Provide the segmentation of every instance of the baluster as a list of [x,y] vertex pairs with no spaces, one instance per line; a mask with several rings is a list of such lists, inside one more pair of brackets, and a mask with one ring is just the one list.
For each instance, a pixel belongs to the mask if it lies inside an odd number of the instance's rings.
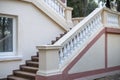
[[62,64],[64,61],[64,57],[62,49],[60,49],[59,54],[60,59],[59,57],[60,60],[60,64]]
[[66,52],[65,47],[64,45],[63,49],[64,61],[66,58]]
[[47,0],[47,4],[50,5],[50,0]]
[[66,43],[64,50],[65,50],[65,54],[67,58],[69,56],[67,50],[68,46],[67,48],[67,44]]
[[70,54],[69,51],[69,43],[67,43],[66,46],[66,52],[68,58]]
[[71,55],[71,41],[69,41],[68,51]]
[[61,5],[59,5],[59,13],[61,16]]
[[55,10],[57,13],[57,1],[55,0]]
[[47,1],[48,0],[44,0],[45,4]]
[[89,26],[87,24],[86,29],[87,39],[90,35],[89,30]]
[[54,8],[54,0],[51,0],[51,6],[53,10]]
[[93,32],[96,30],[96,26],[95,21],[93,18],[92,28]]
[[57,7],[56,10],[58,14],[59,12],[59,5],[60,5],[57,1],[56,5],[57,3]]
[[77,45],[78,47],[81,43],[80,42],[80,31],[77,35]]
[[88,34],[90,37],[91,33],[91,28],[90,30],[91,23],[89,23],[88,26]]
[[73,39],[71,41],[71,52],[74,50]]
[[86,25],[85,29],[86,27],[86,35],[88,39],[89,36],[88,25]]
[[83,31],[81,31],[80,34],[80,43],[82,43],[84,41],[83,36]]
[[93,19],[90,24],[90,29],[92,35],[93,32]]
[[98,29],[100,25],[99,22],[99,15],[97,15],[96,20],[97,29]]
[[81,34],[82,37],[81,38],[83,43],[85,41],[84,32],[82,29]]
[[65,9],[66,8],[62,8],[62,15],[64,18],[65,15],[65,11],[64,13]]
[[100,27],[104,26],[103,25],[102,23],[102,19],[101,15],[99,15],[99,19]]
[[62,13],[63,15],[62,10],[62,6],[60,4],[59,11],[60,15],[63,16]]
[[62,5],[60,11],[61,16],[65,17],[64,16],[64,9]]
[[84,41],[85,41],[87,37],[86,34],[86,28],[84,27],[83,31]]
[[75,36],[74,39],[74,50],[77,46],[77,36]]

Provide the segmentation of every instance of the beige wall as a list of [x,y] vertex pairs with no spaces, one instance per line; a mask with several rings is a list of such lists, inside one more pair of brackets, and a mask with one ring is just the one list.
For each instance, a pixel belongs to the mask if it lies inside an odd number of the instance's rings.
[[105,67],[105,50],[104,52],[105,48],[105,43],[104,45],[105,39],[105,35],[103,35],[99,38],[100,39],[96,41],[98,42],[94,42],[96,43],[86,52],[88,53],[85,53],[85,54],[72,68],[69,72],[69,74],[77,73],[81,72],[94,70],[97,69],[101,69]]
[[36,47],[37,46],[44,44],[50,44],[51,40],[55,39],[59,34],[64,32],[65,31],[61,28],[46,15],[31,4],[24,2],[12,0],[0,0],[0,14],[2,14],[15,15],[18,20],[17,23],[17,38],[16,36],[17,44],[17,50],[16,55],[22,55],[22,61],[12,61],[0,62],[0,78],[6,77],[7,75],[12,73],[12,70],[18,68],[18,66],[17,65],[24,62],[24,60],[29,59],[31,55],[35,55],[37,50]]
[[113,34],[109,34],[108,37],[108,67],[120,66],[120,35]]

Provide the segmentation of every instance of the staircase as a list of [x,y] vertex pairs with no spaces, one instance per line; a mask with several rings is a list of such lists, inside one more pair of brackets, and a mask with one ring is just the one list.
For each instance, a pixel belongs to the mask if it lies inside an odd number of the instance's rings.
[[[56,39],[51,41],[51,45],[45,45],[45,46],[44,45],[40,47],[40,50],[42,50],[42,48],[45,48],[43,50],[46,50],[42,52],[45,52],[45,53],[41,53],[45,55],[40,55],[40,57],[38,57],[38,52],[37,55],[31,57],[31,60],[28,60],[26,61],[26,64],[23,65],[20,65],[20,67],[19,70],[15,70],[13,71],[13,75],[10,75],[7,77],[7,80],[35,80],[35,77],[36,77],[36,72],[38,71],[38,67],[40,64],[39,63],[43,63],[42,61],[44,60],[39,60],[39,59],[42,59],[40,58],[41,57],[43,56],[46,57],[46,54],[49,54],[48,52],[49,52],[50,49],[50,53],[54,53],[54,51],[57,51],[57,54],[52,55],[55,57],[51,58],[51,54],[50,54],[50,56],[49,55],[47,55],[47,58],[48,58],[48,56],[50,57],[49,59],[46,59],[46,61],[43,62],[46,62],[46,63],[44,63],[45,64],[50,61],[47,61],[47,60],[51,59],[51,61],[50,62],[52,62],[51,64],[48,64],[47,67],[51,67],[50,69],[52,70],[50,70],[46,68],[46,70],[45,69],[43,69],[44,73],[43,72],[41,72],[40,74],[38,73],[39,75],[41,75],[41,73],[45,74],[45,75],[47,75],[51,73],[48,73],[49,71],[52,71],[53,70],[54,71],[54,68],[56,68],[55,70],[58,69],[58,73],[59,73],[59,68],[61,71],[68,67],[67,66],[69,66],[69,63],[76,59],[76,58],[79,54],[78,51],[82,51],[84,47],[85,48],[85,46],[87,46],[89,42],[90,44],[91,40],[93,40],[94,38],[98,33],[100,33],[100,32],[104,28],[104,26],[108,26],[108,27],[110,26],[111,27],[111,26],[115,26],[116,27],[119,28],[119,23],[118,23],[118,16],[117,16],[118,14],[115,14],[111,12],[111,13],[107,13],[107,11],[110,12],[109,10],[106,9],[103,9],[101,8],[101,9],[97,9],[91,13],[89,16],[86,17],[83,21],[81,21],[81,23],[80,23],[73,28],[72,28],[72,30],[71,30],[68,33],[66,32],[62,34],[60,34],[60,36],[59,37],[56,37]],[[57,51],[57,49],[55,49],[55,48],[57,45],[59,46],[60,44],[61,48]],[[56,65],[53,64],[52,63],[55,63],[54,61],[59,62],[57,63],[58,65],[57,65],[57,68]],[[44,67],[44,65],[41,65],[42,66],[42,68],[39,67],[39,71],[41,69],[41,71],[42,71],[42,69]],[[53,58],[57,57],[55,55],[57,55],[58,58],[56,60],[53,60]],[[49,48],[49,47],[53,47],[53,52],[51,52],[52,51],[52,48]],[[64,15],[60,15],[64,17]],[[50,4],[50,3],[47,3],[47,4]],[[51,67],[51,64],[52,64],[52,67]],[[54,80],[54,79],[51,79],[51,80]],[[44,0],[45,2],[46,0]],[[105,17],[107,15],[107,17]],[[114,16],[113,18],[112,16]],[[104,19],[103,17],[105,17]],[[105,24],[105,22],[107,23]],[[75,58],[73,59],[73,57]],[[54,72],[57,73],[57,72]],[[105,12],[106,11],[106,13]],[[38,62],[39,61],[39,63]],[[48,70],[48,72],[47,71]]]
[[[54,0],[55,1],[49,0],[45,0],[41,1],[41,0],[39,1],[35,0],[37,1],[31,0],[32,1],[26,0],[22,0],[22,1],[34,3],[33,4],[38,7],[42,10],[44,10],[42,11],[50,17],[54,19],[52,20],[56,19],[60,19],[62,18],[65,19],[65,8],[68,8],[67,6],[63,5],[64,4],[60,1]],[[37,55],[31,57],[31,60],[26,60],[26,63],[24,65],[20,65],[20,68],[18,70],[14,70],[12,75],[8,75],[7,80],[35,80],[36,73],[38,70],[38,65],[39,67],[38,63],[39,59],[38,58],[38,53],[37,51]],[[66,34],[68,32],[64,32],[62,35],[61,33],[59,37],[56,37],[56,39],[51,41],[51,44],[53,44]],[[51,14],[51,15],[44,11],[49,11],[48,7],[49,9],[50,7],[50,11],[52,8],[53,13],[55,11],[57,14],[57,18]],[[57,20],[54,21],[60,21],[58,22],[59,26],[60,24],[62,27],[63,25],[63,23],[62,23],[62,26],[59,22],[61,22],[61,21]],[[61,17],[61,18],[58,18],[59,14]],[[72,10],[72,8],[69,8],[70,9],[68,10]],[[69,29],[67,30],[66,28],[65,31],[68,31]],[[63,22],[65,21],[63,19],[62,22]],[[46,7],[45,5],[47,5],[47,9]],[[51,12],[52,11],[48,12],[51,13]],[[67,23],[64,23],[64,25],[65,24]],[[65,28],[66,25],[64,26]]]
[[36,72],[38,69],[38,52],[37,55],[31,57],[31,60],[27,60],[25,65],[20,65],[20,69],[19,70],[15,70],[13,71],[13,75],[9,75],[7,78],[7,80],[35,80]]
[[[35,80],[36,73],[38,70],[38,68],[39,64],[38,66],[39,57],[39,53],[37,52],[38,53],[34,56],[31,56],[31,60],[26,60],[26,63],[24,65],[20,65],[20,69],[19,70],[15,70],[13,71],[13,75],[8,75],[7,80]],[[51,41],[51,44],[53,44],[66,34],[68,32],[64,32],[62,35],[61,33],[59,37],[56,37],[56,39]]]

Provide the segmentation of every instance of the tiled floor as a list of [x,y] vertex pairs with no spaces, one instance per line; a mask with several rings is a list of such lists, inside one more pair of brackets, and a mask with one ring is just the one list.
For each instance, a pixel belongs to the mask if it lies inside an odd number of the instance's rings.
[[94,80],[120,80],[120,74],[115,74],[117,75],[111,75],[100,78]]

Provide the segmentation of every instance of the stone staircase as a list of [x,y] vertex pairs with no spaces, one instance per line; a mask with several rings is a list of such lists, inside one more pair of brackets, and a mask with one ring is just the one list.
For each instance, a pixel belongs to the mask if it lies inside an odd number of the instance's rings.
[[101,78],[95,79],[93,80],[120,80],[120,73],[118,74],[105,76]]
[[15,70],[13,71],[13,75],[9,75],[7,78],[7,80],[35,80],[36,73],[38,69],[38,54],[40,53],[37,53],[37,55],[31,57],[31,60],[27,60],[25,65],[20,65],[20,69],[19,70]]
[[[31,56],[31,60],[26,60],[26,63],[24,65],[20,65],[20,66],[19,70],[14,70],[12,75],[8,75],[7,80],[35,80],[36,73],[38,70],[39,63],[38,65],[39,58],[39,54],[37,51],[37,55],[33,56]],[[56,37],[56,39],[51,41],[51,44],[53,44],[67,33],[68,32],[64,32],[62,35],[61,33],[59,37]]]

